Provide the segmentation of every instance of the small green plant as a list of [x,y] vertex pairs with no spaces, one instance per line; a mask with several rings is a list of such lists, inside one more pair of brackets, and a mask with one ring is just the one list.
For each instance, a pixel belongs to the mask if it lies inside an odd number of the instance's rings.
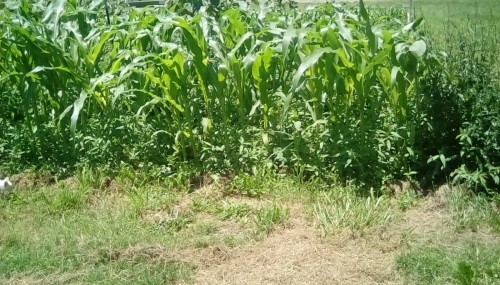
[[327,233],[335,232],[344,228],[347,228],[354,232],[362,231],[366,228],[377,225],[382,225],[388,222],[392,219],[389,200],[386,196],[376,197],[373,193],[369,197],[357,196],[354,190],[349,188],[345,189],[341,188],[336,188],[326,192],[320,193],[313,208],[313,212],[321,227]]
[[266,187],[266,183],[269,178],[262,175],[252,175],[244,173],[241,173],[235,177],[231,183],[230,192],[235,193],[242,194],[251,197],[259,197],[263,195],[271,189]]
[[494,202],[492,203],[488,197],[483,194],[474,194],[471,190],[460,187],[451,187],[451,190],[446,193],[446,203],[452,215],[453,222],[457,229],[466,229],[477,230],[482,226],[491,226],[492,229],[498,229],[498,220],[499,211],[494,206]]
[[475,278],[475,272],[470,263],[466,261],[462,261],[457,264],[457,269],[455,272],[453,277],[457,280],[460,285],[470,285],[477,284],[474,282]]
[[147,203],[149,191],[144,191],[144,189],[139,189],[135,188],[130,190],[126,192],[126,196],[127,196],[131,206],[131,212],[133,215],[140,216],[145,211]]
[[217,232],[218,231],[218,227],[213,223],[207,222],[209,223],[203,223],[197,226],[195,230],[196,233],[198,233],[203,236],[210,235]]
[[193,215],[189,214],[182,214],[178,216],[168,220],[163,223],[163,227],[164,227],[169,231],[174,232],[178,232],[183,229],[187,226],[191,224],[195,221],[195,217]]
[[139,215],[143,213],[148,210],[156,211],[168,208],[176,202],[176,194],[172,191],[166,191],[164,188],[160,187],[151,186],[147,188],[141,187],[136,187],[134,186],[126,190],[125,194],[129,201],[131,205],[131,209],[132,213]]
[[104,189],[110,182],[110,178],[106,176],[105,170],[99,168],[95,169],[91,169],[87,167],[83,167],[83,168],[76,172],[76,177],[81,186],[90,188],[99,189]]
[[410,281],[411,284],[455,284],[465,285],[478,284],[497,284],[500,277],[500,247],[496,244],[484,244],[472,242],[456,247],[425,247],[413,249],[403,254],[399,255],[396,259],[396,268],[404,274],[406,281]]
[[284,209],[274,203],[272,206],[259,209],[257,212],[254,220],[256,224],[259,231],[268,234],[274,229],[277,225],[282,224],[289,218],[289,213],[288,209]]
[[401,195],[397,197],[397,200],[399,207],[402,211],[406,211],[411,208],[415,206],[418,202],[418,198],[419,198],[416,192],[412,189],[405,189]]
[[195,212],[203,212],[213,214],[219,212],[219,203],[217,199],[211,198],[204,197],[200,198],[194,198],[191,204],[190,205],[190,209]]
[[58,191],[54,196],[44,196],[46,202],[49,206],[49,212],[58,213],[71,210],[76,210],[81,208],[87,202],[89,195],[89,190],[81,187],[75,188],[70,188],[64,187]]
[[412,231],[415,229],[409,229],[402,232],[400,238],[400,244],[408,247],[410,246],[412,242],[416,240],[416,234]]
[[223,208],[219,209],[219,215],[221,219],[242,218],[242,219],[246,218],[251,211],[252,210],[250,206],[244,203],[236,204],[228,202],[224,202]]

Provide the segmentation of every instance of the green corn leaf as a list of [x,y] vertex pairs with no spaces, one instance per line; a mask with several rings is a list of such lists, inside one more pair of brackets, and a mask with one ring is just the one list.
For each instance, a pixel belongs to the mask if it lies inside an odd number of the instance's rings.
[[95,65],[102,51],[104,46],[109,40],[113,35],[118,33],[119,32],[115,30],[104,33],[101,37],[99,41],[95,46],[90,49],[89,54],[89,60],[91,64]]
[[53,0],[49,5],[46,10],[44,17],[42,21],[49,24],[48,25],[49,29],[51,29],[53,33],[54,38],[58,36],[59,34],[59,24],[62,13],[63,15],[65,4],[66,4],[66,0]]
[[416,20],[411,23],[407,25],[402,29],[404,33],[411,31],[411,30],[415,30],[423,21],[423,17],[421,16],[416,19]]
[[365,7],[364,2],[363,0],[359,0],[359,7],[360,13],[363,19],[367,22],[369,22],[369,15]]
[[76,131],[76,127],[80,112],[84,105],[85,101],[88,97],[88,95],[86,91],[82,91],[80,95],[80,98],[75,101],[73,107],[73,112],[71,117],[70,130],[73,135],[74,135]]
[[321,49],[316,49],[314,52],[304,59],[304,60],[301,64],[293,77],[292,82],[292,87],[291,92],[295,92],[299,87],[300,83],[300,79],[304,76],[305,72],[305,71],[318,62],[319,59],[326,53],[332,53],[336,52],[333,49],[329,48],[319,48]]

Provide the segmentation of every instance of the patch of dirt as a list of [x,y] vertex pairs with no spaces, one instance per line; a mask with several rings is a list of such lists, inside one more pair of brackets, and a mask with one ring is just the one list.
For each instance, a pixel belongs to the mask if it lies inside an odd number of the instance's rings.
[[349,234],[342,234],[326,239],[322,239],[317,228],[301,223],[293,223],[289,227],[275,232],[268,238],[258,244],[232,249],[225,253],[227,257],[223,262],[208,262],[206,266],[199,266],[195,284],[400,284],[398,277],[393,275],[392,266],[394,251],[383,252],[366,239],[353,239]]
[[[257,243],[234,248],[213,248],[201,249],[195,252],[184,252],[182,255],[198,267],[195,284],[366,284],[403,284],[403,280],[394,269],[394,263],[396,256],[407,248],[423,244],[439,244],[452,235],[453,239],[445,242],[462,241],[469,238],[470,232],[457,233],[449,224],[450,216],[445,206],[444,194],[448,189],[440,188],[434,195],[421,200],[420,204],[404,213],[396,222],[366,230],[360,238],[347,231],[333,236],[322,238],[318,228],[311,224],[301,208],[291,205],[291,218],[286,227],[274,232],[267,238]],[[484,233],[484,240],[490,239],[493,237]]]

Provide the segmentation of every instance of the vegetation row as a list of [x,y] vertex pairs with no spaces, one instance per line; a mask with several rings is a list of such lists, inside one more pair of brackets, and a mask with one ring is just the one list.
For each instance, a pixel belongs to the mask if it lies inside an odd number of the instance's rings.
[[148,172],[156,178],[183,173],[251,173],[262,169],[285,172],[328,180],[335,177],[377,187],[394,180],[415,179],[428,186],[450,177],[473,188],[498,190],[500,182],[500,90],[495,79],[495,54],[498,48],[498,36],[467,37],[449,32],[443,43],[433,39],[420,18],[406,25],[404,10],[367,10],[362,0],[356,7],[329,3],[302,10],[280,2],[213,1],[192,6],[190,1],[169,1],[164,7],[139,9],[124,7],[106,21],[104,3],[99,1],[88,3],[75,0],[33,1],[16,0],[0,5],[0,110],[0,171],[20,171],[29,167],[46,168],[61,175],[69,175],[83,166],[110,172],[125,168]]

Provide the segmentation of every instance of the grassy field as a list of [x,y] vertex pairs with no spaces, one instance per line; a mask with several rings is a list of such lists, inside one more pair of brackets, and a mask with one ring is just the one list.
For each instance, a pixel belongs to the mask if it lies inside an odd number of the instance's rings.
[[72,178],[46,186],[37,177],[26,175],[14,177],[19,186],[13,194],[0,198],[0,284],[291,284],[337,284],[498,284],[500,243],[498,209],[482,197],[471,195],[463,189],[443,187],[433,195],[422,198],[407,184],[393,187],[397,195],[374,197],[359,197],[348,187],[299,182],[288,178],[271,177],[247,178],[246,184],[205,185],[190,194],[182,189],[175,191],[167,185],[137,185],[127,180],[114,180],[97,190],[85,179]]
[[[468,20],[480,20],[491,25],[497,26],[500,21],[500,7],[497,1],[493,0],[440,0],[436,1],[430,0],[413,0],[415,16],[424,16],[426,21],[433,29],[440,29],[445,26],[442,25],[448,21],[458,24]],[[364,2],[369,6],[390,7],[409,7],[409,0],[365,0]],[[301,5],[305,5],[321,3],[326,1],[302,0],[296,1]],[[336,3],[358,3],[354,0],[341,1],[341,0]]]

